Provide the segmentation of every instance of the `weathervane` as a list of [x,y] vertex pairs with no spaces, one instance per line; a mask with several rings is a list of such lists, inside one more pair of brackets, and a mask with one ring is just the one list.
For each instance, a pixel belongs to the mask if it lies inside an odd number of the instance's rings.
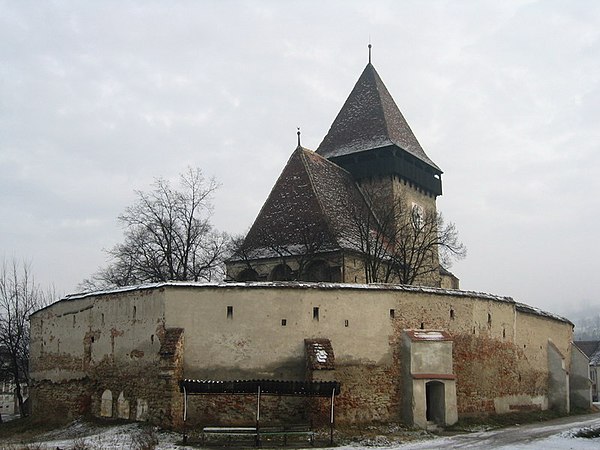
[[298,147],[302,146],[301,145],[300,134],[301,136],[300,127],[297,127],[297,135]]
[[371,63],[371,52],[372,46],[370,42],[370,38],[369,36],[368,53],[368,61],[370,65]]

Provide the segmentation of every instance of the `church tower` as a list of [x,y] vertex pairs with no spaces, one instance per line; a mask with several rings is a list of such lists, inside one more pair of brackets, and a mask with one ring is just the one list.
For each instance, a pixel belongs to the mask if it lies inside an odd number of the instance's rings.
[[416,138],[373,65],[369,62],[360,77],[316,152],[350,172],[358,183],[362,185],[377,183],[393,192],[395,196],[402,195],[409,201],[427,209],[435,209],[435,198],[442,194],[441,170],[427,155]]
[[[368,63],[316,152],[351,173],[357,184],[374,207],[385,214],[389,211],[396,210],[396,226],[399,229],[416,216],[433,218],[437,214],[436,199],[442,192],[441,169],[427,156],[371,62]],[[440,285],[440,275],[437,270],[432,270],[427,279],[421,279],[420,284]],[[439,257],[435,249],[429,257],[432,269],[439,266]]]

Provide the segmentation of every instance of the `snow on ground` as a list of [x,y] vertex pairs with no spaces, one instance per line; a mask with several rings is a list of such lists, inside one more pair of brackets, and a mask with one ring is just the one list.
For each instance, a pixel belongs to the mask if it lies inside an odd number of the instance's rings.
[[[405,436],[412,441],[404,444],[382,435],[349,445],[345,444],[335,448],[341,450],[355,450],[373,448],[396,450],[417,450],[462,448],[479,449],[489,448],[498,449],[551,450],[565,449],[582,450],[600,449],[600,437],[592,438],[577,437],[578,431],[600,431],[600,412],[587,415],[565,417],[551,421],[486,431],[485,430],[464,434],[428,439],[430,435],[423,431]],[[182,434],[154,429],[145,424],[132,423],[109,426],[80,421],[76,421],[65,427],[47,432],[32,442],[21,443],[18,436],[9,439],[0,439],[0,449],[19,450],[26,447],[42,450],[54,450],[58,448],[65,450],[81,449],[92,450],[117,450],[151,448],[148,440],[156,440],[156,450],[198,450],[198,446],[185,446],[181,444]],[[16,419],[17,416],[4,415],[3,420]],[[597,412],[600,408],[600,403],[594,403]],[[397,430],[389,429],[393,435]]]
[[[600,418],[598,414],[582,416],[579,420],[574,418],[543,423],[532,424],[488,431],[483,431],[411,442],[406,444],[392,442],[384,435],[358,443],[336,447],[340,450],[355,450],[373,448],[395,450],[466,449],[489,449],[560,450],[566,449],[581,450],[600,449],[600,438],[591,438],[575,437],[579,430],[600,430]],[[52,431],[40,436],[31,448],[42,450],[54,450],[58,448],[66,450],[76,449],[97,450],[116,450],[152,448],[146,445],[151,440],[157,439],[156,450],[198,450],[198,446],[181,446],[181,434],[161,431],[136,423],[115,425],[110,427],[84,422],[74,422],[62,429]],[[7,448],[4,444],[9,444],[9,448],[19,448],[13,439],[10,443],[0,441],[0,448]]]

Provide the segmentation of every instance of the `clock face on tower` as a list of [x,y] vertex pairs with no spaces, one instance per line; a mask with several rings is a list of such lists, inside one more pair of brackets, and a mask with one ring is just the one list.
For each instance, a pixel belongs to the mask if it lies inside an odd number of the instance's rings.
[[415,229],[420,229],[423,227],[424,221],[424,208],[420,205],[416,203],[412,202],[412,222]]

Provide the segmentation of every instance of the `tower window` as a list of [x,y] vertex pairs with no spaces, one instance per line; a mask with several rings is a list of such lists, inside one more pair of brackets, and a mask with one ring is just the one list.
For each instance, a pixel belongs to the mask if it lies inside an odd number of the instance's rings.
[[287,321],[286,319],[282,319],[281,322],[281,326],[285,326],[287,325]]
[[349,320],[345,320],[344,325],[346,327],[350,326],[349,325]]
[[450,311],[450,318],[453,319],[454,319],[455,316],[454,311],[452,308]]
[[233,317],[233,306],[227,306],[227,317],[228,319],[232,319]]
[[390,318],[393,318],[391,319],[395,318],[395,309],[391,309],[390,308],[389,313]]
[[319,307],[313,307],[313,319],[317,321],[319,320]]

